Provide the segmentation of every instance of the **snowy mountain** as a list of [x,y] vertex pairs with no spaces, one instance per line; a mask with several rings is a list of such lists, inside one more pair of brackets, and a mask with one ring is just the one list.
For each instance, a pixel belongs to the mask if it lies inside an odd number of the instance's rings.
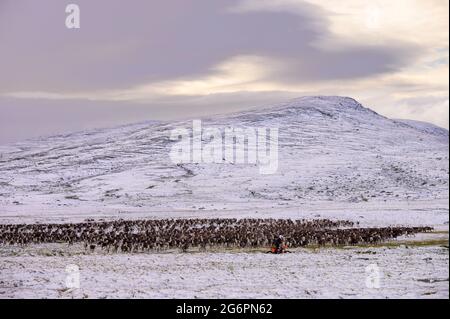
[[240,127],[276,127],[279,131],[279,164],[276,174],[261,175],[256,164],[235,164],[231,163],[209,164],[202,163],[177,165],[170,160],[169,152],[175,142],[169,139],[172,128],[192,128],[192,121],[170,122],[152,122],[43,138],[0,148],[0,221],[46,220],[50,218],[62,220],[72,219],[144,216],[150,217],[193,216],[304,216],[328,211],[343,214],[359,214],[366,211],[415,212],[420,220],[420,212],[433,210],[448,221],[449,152],[449,132],[428,123],[388,119],[363,106],[349,97],[300,97],[278,106],[245,112],[202,119],[202,125],[222,129],[229,126]]

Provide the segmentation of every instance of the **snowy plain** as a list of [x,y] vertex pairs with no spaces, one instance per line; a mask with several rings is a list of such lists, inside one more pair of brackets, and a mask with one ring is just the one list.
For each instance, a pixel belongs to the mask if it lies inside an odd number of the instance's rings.
[[[449,208],[449,131],[426,123],[388,119],[364,107],[353,99],[342,97],[303,97],[283,104],[236,114],[220,115],[202,119],[203,127],[277,127],[279,131],[279,168],[274,175],[260,175],[257,165],[224,163],[218,164],[186,164],[178,166],[171,162],[168,155],[173,143],[169,138],[172,128],[192,128],[192,121],[168,122],[149,122],[42,138],[0,147],[0,223],[80,222],[88,218],[99,219],[228,217],[241,218],[324,218],[353,220],[365,227],[379,227],[392,225],[431,226],[448,238]],[[329,249],[314,251],[302,250],[278,258],[264,254],[240,252],[236,253],[104,255],[49,256],[25,252],[20,249],[2,250],[0,257],[0,297],[72,297],[59,291],[61,271],[68,263],[78,263],[90,284],[75,293],[75,297],[184,297],[343,297],[448,297],[448,248],[437,245],[429,247],[392,248],[378,247],[370,258],[389,274],[385,288],[374,292],[361,289],[364,280],[354,274],[362,274],[367,261],[356,258],[365,248],[349,250]],[[274,265],[281,267],[282,275],[278,284],[266,279],[276,277]],[[201,274],[197,281],[188,275],[193,272]]]
[[[34,249],[13,256],[2,250],[0,264],[0,298],[276,298],[449,298],[448,283],[448,247],[424,247],[321,249],[316,250],[302,249],[286,255],[274,255],[257,252],[237,252],[130,254],[109,255],[105,254],[70,254],[61,247]],[[67,289],[65,282],[68,275],[65,268],[70,265],[77,265],[79,269],[79,289]],[[380,277],[379,286],[366,285],[371,275],[370,268],[372,264],[378,266]],[[54,256],[47,254],[53,252]]]

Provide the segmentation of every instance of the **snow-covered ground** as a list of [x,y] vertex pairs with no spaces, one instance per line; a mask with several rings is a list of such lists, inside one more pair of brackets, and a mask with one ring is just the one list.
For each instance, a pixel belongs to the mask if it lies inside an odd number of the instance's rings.
[[[85,255],[69,254],[65,249],[39,250],[28,249],[15,255],[2,249],[0,261],[0,298],[226,298],[449,298],[448,247],[425,247],[326,249],[312,250],[303,248],[291,254],[275,255],[252,252],[178,253],[146,254]],[[66,279],[74,273],[65,272],[68,265],[77,265],[79,269],[79,289],[67,289]],[[379,286],[372,279],[377,268],[378,266]]]
[[[192,122],[151,122],[42,138],[0,147],[0,223],[51,222],[75,222],[87,219],[198,217],[326,218],[358,221],[363,226],[409,225],[434,227],[440,231],[448,231],[449,213],[449,132],[427,123],[389,119],[379,115],[350,98],[338,97],[304,97],[273,107],[203,119],[202,127],[277,127],[279,131],[279,167],[274,175],[260,175],[257,165],[241,164],[188,164],[178,166],[170,161],[169,152],[174,142],[169,139],[172,128],[192,128]],[[58,296],[56,280],[61,267],[75,258],[92,284],[83,288],[89,297],[114,296],[163,296],[210,296],[289,296],[293,297],[358,296],[396,297],[448,296],[448,282],[429,284],[415,280],[429,278],[448,279],[448,249],[436,247],[397,249],[377,248],[377,254],[371,255],[389,274],[385,288],[372,292],[360,288],[364,283],[357,275],[365,261],[358,260],[356,251],[349,250],[327,250],[316,253],[302,251],[279,258],[262,254],[160,254],[62,257],[42,256],[2,256],[0,279],[4,284],[3,296]],[[291,268],[302,269],[294,276],[281,276],[282,287],[267,279],[275,264],[280,266],[287,275]],[[176,285],[193,285],[192,271],[201,276],[196,290],[177,289]],[[19,286],[21,281],[25,285],[36,285],[28,289]],[[431,255],[432,261],[423,261],[424,255]],[[251,288],[252,283],[259,283],[262,288]],[[230,263],[235,270],[230,273],[227,268]],[[340,288],[326,290],[334,284]],[[49,289],[36,289],[39,284]]]

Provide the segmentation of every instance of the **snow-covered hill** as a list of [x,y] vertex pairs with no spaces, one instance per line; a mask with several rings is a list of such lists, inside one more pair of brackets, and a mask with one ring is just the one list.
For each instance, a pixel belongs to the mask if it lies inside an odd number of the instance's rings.
[[367,224],[378,222],[380,218],[388,222],[396,222],[398,216],[410,216],[409,222],[422,224],[426,221],[421,212],[435,211],[438,225],[448,221],[449,149],[449,131],[424,123],[388,119],[366,108],[351,98],[339,97],[304,97],[274,107],[203,119],[203,126],[223,128],[227,126],[242,127],[279,127],[279,169],[274,175],[260,175],[257,165],[241,164],[194,164],[176,165],[169,160],[169,152],[173,142],[169,138],[171,130],[176,127],[192,128],[192,122],[151,122],[106,129],[43,138],[0,148],[0,221],[84,219],[88,217],[121,218],[136,216],[160,217],[183,216],[251,216],[304,217],[325,214],[342,217],[361,216],[368,212],[383,212],[383,214],[370,214]]

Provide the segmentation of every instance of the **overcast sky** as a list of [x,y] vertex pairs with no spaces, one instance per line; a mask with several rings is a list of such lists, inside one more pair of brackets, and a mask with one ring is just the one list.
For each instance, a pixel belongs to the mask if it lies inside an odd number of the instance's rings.
[[[449,32],[449,0],[158,0],[72,0],[0,0],[0,144],[47,134],[123,124],[146,120],[168,120],[234,111],[260,105],[264,106],[303,95],[342,95],[354,97],[365,105],[386,116],[427,121],[448,128],[449,98]],[[66,29],[66,7],[71,2],[80,6],[81,29]]]

